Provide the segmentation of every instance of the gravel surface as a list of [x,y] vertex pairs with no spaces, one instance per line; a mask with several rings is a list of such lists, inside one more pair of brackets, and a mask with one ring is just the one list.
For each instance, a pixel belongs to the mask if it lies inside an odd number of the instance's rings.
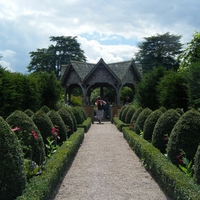
[[123,134],[117,130],[116,126],[107,121],[104,124],[93,124],[90,129],[85,135],[85,138],[70,168],[67,172],[58,186],[55,190],[54,194],[50,200],[65,200],[63,199],[72,200],[172,200],[165,195],[154,180],[142,165],[139,159],[131,149],[126,141],[123,137]]

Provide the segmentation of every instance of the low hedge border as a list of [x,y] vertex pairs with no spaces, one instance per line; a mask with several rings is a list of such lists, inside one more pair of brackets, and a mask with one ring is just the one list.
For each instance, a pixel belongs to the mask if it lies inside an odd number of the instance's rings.
[[84,128],[85,133],[87,133],[90,127],[91,127],[92,121],[90,117],[89,117],[81,124],[77,124],[77,127],[80,128]]
[[119,131],[122,132],[122,128],[125,127],[129,127],[130,125],[131,124],[127,124],[121,121],[118,117],[114,117],[113,120],[113,122],[116,126]]
[[33,177],[23,192],[22,196],[18,196],[17,200],[48,200],[51,196],[54,190],[58,184],[61,178],[64,173],[70,166],[82,142],[84,138],[84,129],[82,128],[78,128],[76,132],[72,134],[68,140],[64,142],[62,146],[58,148],[55,154],[49,159],[45,165],[45,169],[43,171],[41,175]]
[[168,158],[164,155],[156,148],[150,143],[142,138],[127,127],[123,127],[122,130],[124,138],[126,139],[130,146],[136,154],[142,161],[144,165],[154,178],[166,194],[171,197],[175,200],[195,200],[200,199],[200,186],[195,183],[193,179],[189,177],[169,161]]

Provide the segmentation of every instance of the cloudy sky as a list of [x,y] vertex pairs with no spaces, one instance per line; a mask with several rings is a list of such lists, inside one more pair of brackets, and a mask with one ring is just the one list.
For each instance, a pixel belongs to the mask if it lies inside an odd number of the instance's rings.
[[138,50],[137,48],[138,42],[142,42],[144,37],[149,37],[158,34],[163,34],[167,32],[182,36],[181,42],[184,44],[191,41],[194,31],[200,31],[200,19],[199,14],[200,4],[200,0],[97,0],[99,1],[91,0],[0,0],[0,54],[2,57],[0,61],[1,65],[9,70],[16,72],[27,73],[27,67],[30,61],[29,51],[35,51],[39,48],[47,48],[52,44],[49,39],[50,36],[77,36],[77,40],[81,45],[81,49],[83,49],[87,58],[87,62],[97,63],[101,57],[108,63],[116,62],[126,60],[130,60]]

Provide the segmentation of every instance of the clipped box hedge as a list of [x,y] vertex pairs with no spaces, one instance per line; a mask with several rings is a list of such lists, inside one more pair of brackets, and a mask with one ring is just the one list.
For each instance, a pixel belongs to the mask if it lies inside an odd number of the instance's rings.
[[82,128],[78,128],[76,132],[72,134],[68,140],[64,142],[62,146],[58,148],[55,154],[49,159],[45,165],[45,169],[43,171],[41,175],[33,177],[30,182],[26,187],[22,195],[17,198],[17,200],[47,200],[51,197],[52,193],[58,184],[62,176],[68,167],[69,167],[73,160],[84,138],[84,129]]
[[88,132],[89,128],[91,127],[92,121],[90,117],[89,117],[85,120],[84,121],[82,124],[77,124],[77,127],[80,128],[84,128],[84,131],[85,133]]
[[131,130],[127,127],[123,127],[122,130],[125,139],[126,139],[130,146],[139,158],[143,161],[144,165],[154,178],[166,194],[171,197],[175,200],[195,200],[200,199],[200,186],[195,183],[194,179],[189,177],[169,161],[167,157],[164,155],[156,148],[150,143]]

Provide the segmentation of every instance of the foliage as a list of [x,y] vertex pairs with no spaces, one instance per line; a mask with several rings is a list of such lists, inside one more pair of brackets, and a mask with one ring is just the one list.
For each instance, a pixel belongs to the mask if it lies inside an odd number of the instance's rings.
[[126,109],[123,109],[121,116],[121,121],[125,123],[125,121],[126,115],[130,107],[130,105],[126,105],[125,108]]
[[59,135],[60,139],[58,140],[57,141],[58,144],[61,144],[64,140],[65,142],[68,136],[68,130],[61,117],[55,110],[50,110],[47,114],[49,118],[50,118],[52,122],[54,127],[58,127],[59,131]]
[[61,117],[66,126],[69,128],[68,135],[69,138],[70,136],[70,135],[74,133],[74,128],[75,124],[74,126],[74,121],[73,121],[71,113],[67,109],[63,107],[64,108],[62,108],[56,112],[58,112],[58,113]]
[[84,118],[83,114],[78,107],[74,107],[73,106],[72,111],[76,119],[77,124],[82,124],[84,120]]
[[199,185],[200,183],[200,144],[199,144],[196,152],[194,158],[194,178]]
[[134,124],[134,130],[137,134],[141,134],[141,132],[143,132],[144,125],[145,121],[147,118],[152,112],[152,110],[148,108],[143,109],[142,111],[137,118],[136,122]]
[[147,117],[147,119],[145,121],[143,131],[143,138],[146,140],[151,142],[152,138],[153,131],[156,123],[159,118],[163,113],[164,112],[162,112],[158,109],[154,111]]
[[187,85],[186,79],[183,73],[178,73],[173,71],[169,71],[164,75],[166,76],[162,77],[158,83],[157,88],[157,92],[158,96],[159,104],[163,106],[167,109],[173,108],[174,109],[178,108],[182,108],[186,111],[188,108],[187,109],[188,101],[187,88],[186,83]]
[[135,123],[138,117],[143,110],[143,108],[139,107],[134,113],[132,116],[130,123]]
[[177,157],[180,153],[180,149],[186,153],[188,161],[189,160],[193,160],[194,157],[198,147],[200,140],[200,113],[192,109],[184,113],[177,122],[174,127],[171,133],[168,144],[168,156],[172,163],[176,165],[180,164],[179,163]]
[[27,67],[29,72],[46,72],[50,73],[53,72],[55,73],[57,78],[59,78],[61,74],[61,65],[64,64],[68,64],[71,60],[82,61],[86,61],[86,57],[84,55],[84,51],[80,48],[80,44],[77,41],[77,37],[67,36],[51,36],[50,39],[51,42],[55,42],[56,44],[55,45],[51,44],[48,48],[37,49],[37,51],[33,51],[29,53],[31,58],[31,60],[29,66]]
[[134,106],[130,104],[129,108],[125,116],[125,123],[129,124],[131,121],[133,115],[135,111],[135,107]]
[[197,62],[190,65],[190,66],[186,71],[185,69],[187,82],[188,91],[189,103],[190,107],[192,107],[196,109],[200,108],[200,94],[199,90],[200,86],[200,72],[199,74],[200,68],[200,62]]
[[160,67],[145,74],[142,80],[136,86],[136,94],[135,96],[139,105],[140,106],[144,108],[147,107],[153,110],[157,109],[160,105],[159,104],[158,98],[158,94],[156,89],[159,82],[161,78],[165,75],[166,71],[161,67]]
[[143,68],[143,72],[145,73],[154,69],[161,66],[165,68],[165,70],[173,69],[176,70],[179,68],[179,60],[177,60],[177,56],[183,51],[181,51],[182,45],[180,42],[181,36],[171,34],[168,32],[162,35],[158,34],[156,36],[146,37],[144,42],[139,43],[138,47],[140,49],[138,53],[136,53],[136,60],[141,62],[140,63],[142,64]]
[[131,99],[129,100],[132,101],[134,96],[133,92],[131,88],[127,86],[125,86],[121,89],[120,94],[120,99],[124,100],[124,102],[127,96]]
[[46,113],[48,113],[50,111],[49,107],[44,105],[45,106],[43,106],[39,109]]
[[32,119],[35,124],[38,128],[42,136],[43,140],[43,141],[46,145],[48,143],[47,138],[51,136],[52,133],[52,129],[54,126],[51,120],[45,112],[41,110],[38,110],[32,117]]
[[80,96],[76,96],[72,95],[71,100],[72,104],[75,106],[81,106],[82,104],[82,97]]
[[31,109],[27,109],[23,112],[30,117],[31,117],[35,114],[34,113]]
[[11,115],[6,118],[7,123],[11,126],[11,128],[19,127],[19,130],[16,130],[15,133],[20,141],[21,145],[24,146],[28,147],[28,149],[23,148],[25,156],[24,154],[24,156],[25,158],[30,159],[34,161],[39,165],[45,161],[45,149],[43,140],[39,130],[30,117],[21,111],[15,110]]
[[84,132],[82,128],[81,128],[66,141],[64,142],[62,146],[58,148],[56,154],[53,155],[48,161],[45,166],[45,170],[43,172],[41,176],[36,176],[32,178],[30,182],[26,187],[22,195],[17,198],[16,200],[48,200],[50,199],[53,192],[60,181],[60,177],[62,177],[64,173],[70,166],[84,138]]
[[196,31],[195,31],[193,35],[193,39],[188,43],[187,42],[187,46],[186,48],[181,54],[179,57],[182,61],[181,63],[180,70],[184,70],[184,69],[189,67],[192,65],[190,64],[199,63],[200,61],[200,49],[199,45],[200,41],[200,33]]
[[1,117],[0,118],[0,128],[1,126],[0,133],[0,164],[1,168],[0,179],[0,200],[7,200],[14,199],[18,196],[21,195],[23,190],[24,190],[26,183],[25,167],[23,157],[21,146],[16,135],[11,130],[11,128],[7,122]]
[[170,136],[172,130],[174,126],[180,117],[180,114],[178,113],[173,109],[170,109],[163,113],[157,121],[154,128],[152,136],[152,145],[159,149],[162,153],[166,153],[167,143],[168,143],[168,139]]
[[128,108],[126,107],[128,106],[122,106],[119,111],[119,120],[123,121],[122,120],[122,116],[124,109]]
[[124,137],[127,141],[132,149],[141,160],[143,160],[144,164],[153,177],[166,194],[175,200],[193,200],[200,199],[200,195],[199,193],[200,189],[199,185],[195,184],[194,180],[187,176],[169,161],[160,151],[138,135],[136,134],[128,128],[124,127],[123,132]]
[[72,107],[70,106],[65,106],[64,108],[66,109],[69,114],[70,112],[70,115],[73,121],[73,126],[74,128],[73,127],[75,133],[77,130],[77,122],[74,114],[72,110]]

